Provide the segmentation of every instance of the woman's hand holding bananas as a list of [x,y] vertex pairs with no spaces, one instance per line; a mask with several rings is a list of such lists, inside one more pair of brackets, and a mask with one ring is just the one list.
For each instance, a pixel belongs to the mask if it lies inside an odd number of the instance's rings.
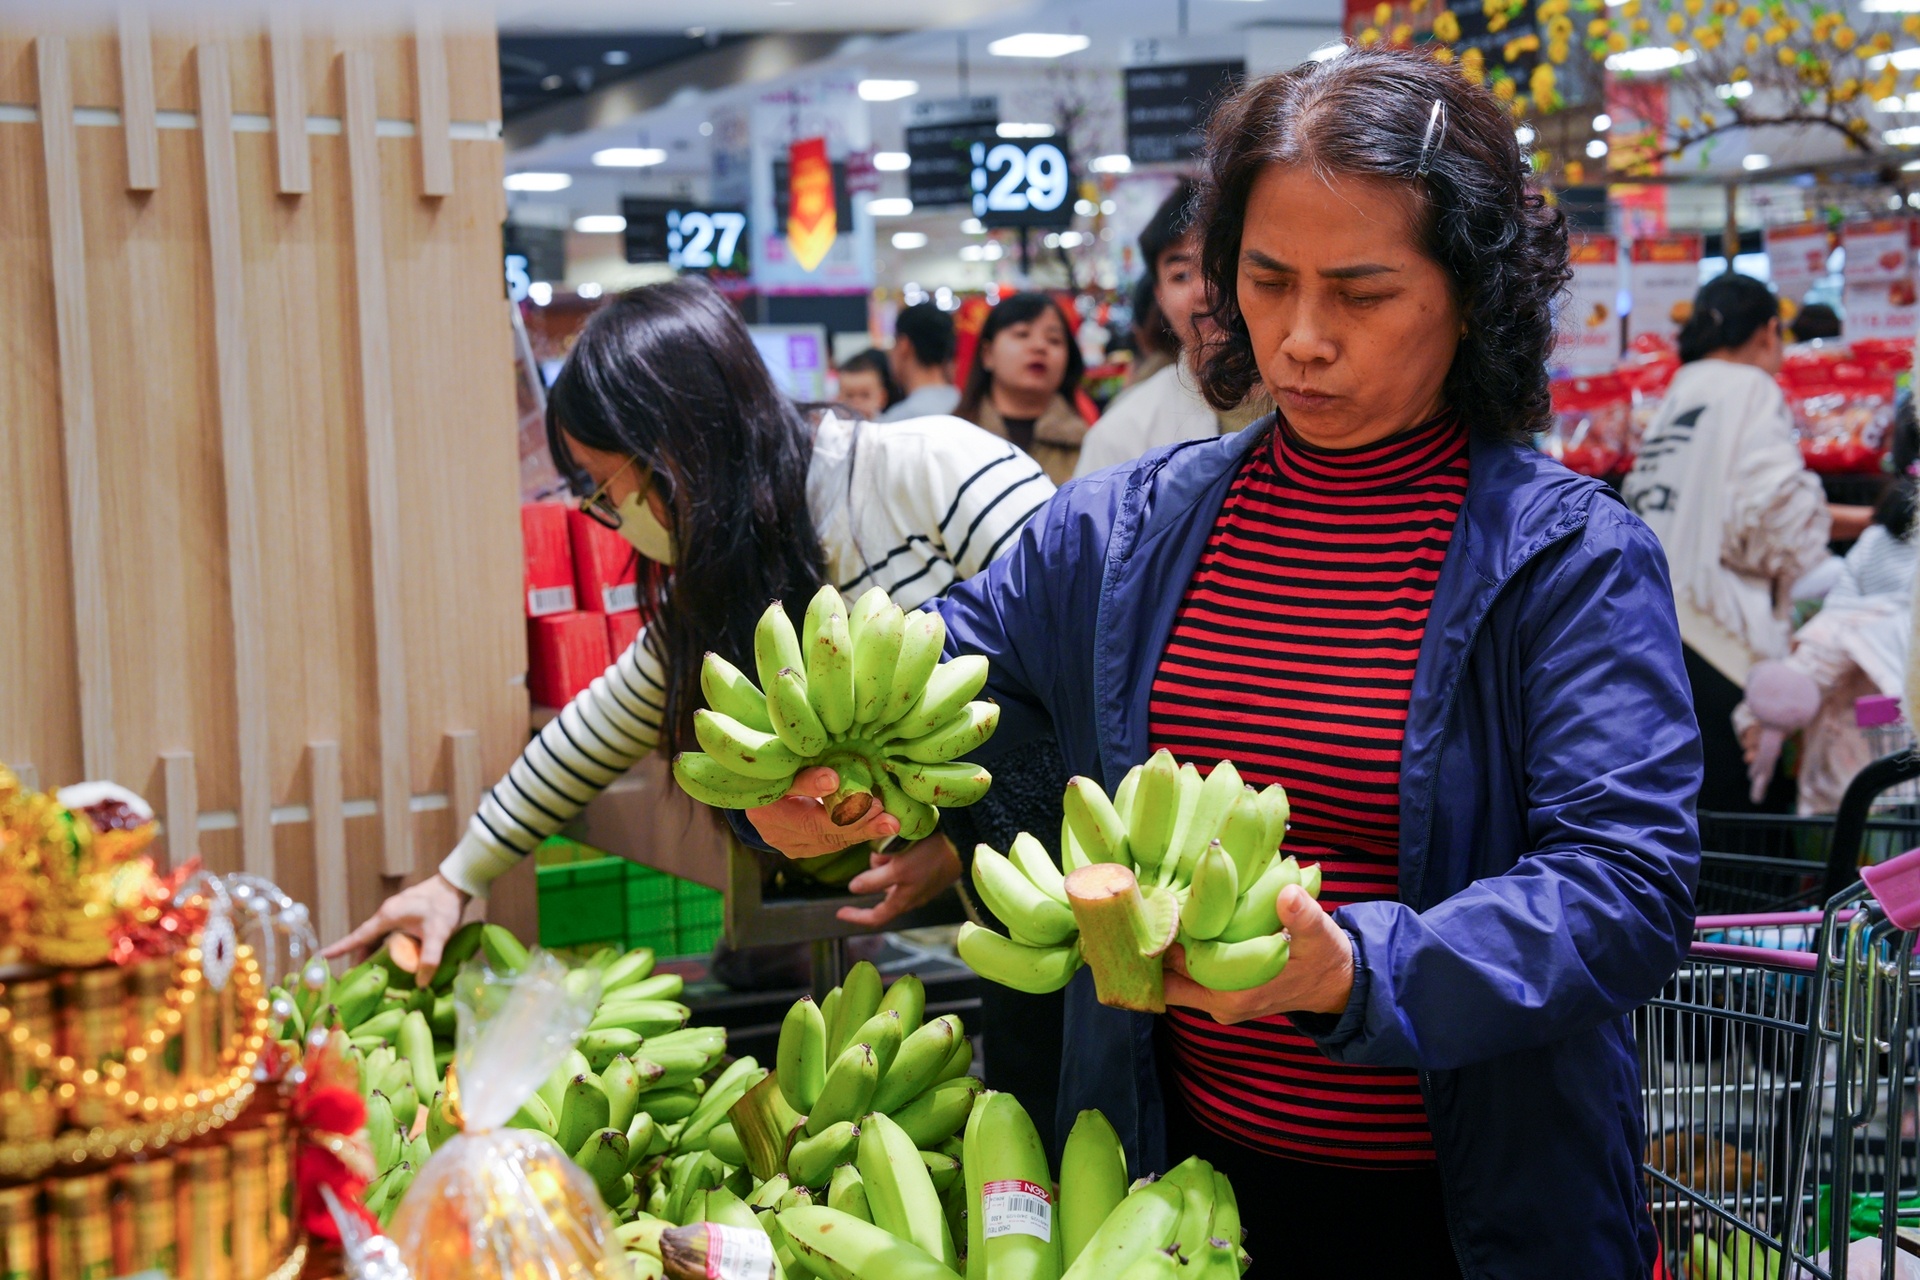
[[1164,981],[1164,1003],[1202,1009],[1222,1024],[1233,1024],[1280,1013],[1308,1012],[1340,1015],[1347,1009],[1354,980],[1353,949],[1349,935],[1315,899],[1297,885],[1282,889],[1275,904],[1279,925],[1290,938],[1289,956],[1277,976],[1259,986],[1239,991],[1213,990],[1190,977],[1184,948],[1177,943],[1167,954]]
[[986,683],[987,662],[976,655],[941,662],[945,625],[934,612],[905,613],[879,587],[865,593],[851,608],[830,584],[816,594],[797,633],[780,603],[770,604],[755,632],[755,665],[759,684],[717,654],[707,654],[701,680],[708,707],[695,713],[695,731],[703,751],[682,753],[674,759],[674,776],[693,798],[716,807],[748,810],[762,837],[793,858],[837,852],[861,841],[897,834],[910,842],[927,838],[937,825],[937,808],[969,805],[984,795],[992,779],[984,769],[960,761],[988,740],[998,723],[998,707],[974,700]]

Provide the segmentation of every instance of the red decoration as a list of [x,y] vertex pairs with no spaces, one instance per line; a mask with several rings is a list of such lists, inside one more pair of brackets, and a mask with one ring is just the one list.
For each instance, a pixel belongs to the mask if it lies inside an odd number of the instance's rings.
[[362,1206],[362,1198],[375,1169],[364,1132],[366,1109],[360,1093],[357,1068],[344,1051],[348,1041],[336,1031],[323,1047],[306,1055],[305,1077],[295,1091],[290,1111],[301,1136],[294,1172],[296,1198],[295,1216],[302,1229],[318,1240],[339,1244],[340,1234],[320,1190],[331,1186],[340,1204],[361,1218],[372,1231],[379,1232],[378,1220]]

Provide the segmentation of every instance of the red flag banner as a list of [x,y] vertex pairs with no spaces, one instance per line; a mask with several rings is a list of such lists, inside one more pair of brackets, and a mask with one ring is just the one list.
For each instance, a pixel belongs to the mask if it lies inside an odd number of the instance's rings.
[[791,143],[789,160],[789,205],[787,225],[787,242],[796,260],[805,271],[813,271],[825,257],[837,239],[837,219],[832,170],[823,136]]

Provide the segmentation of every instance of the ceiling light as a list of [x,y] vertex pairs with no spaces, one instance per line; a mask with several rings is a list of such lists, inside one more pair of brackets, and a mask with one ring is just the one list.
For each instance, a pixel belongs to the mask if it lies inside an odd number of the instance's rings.
[[1586,153],[1589,158],[1598,159],[1608,154],[1608,145],[1605,141],[1598,139],[1593,139],[1586,145]]
[[985,234],[984,224],[977,218],[967,218],[960,225],[960,229],[964,234],[975,235]]
[[929,238],[926,233],[914,231],[893,232],[891,240],[893,247],[900,250],[915,250],[926,247]]
[[586,234],[615,234],[623,232],[626,227],[626,220],[622,215],[612,214],[610,215],[587,215],[577,218],[573,225],[576,232]]
[[903,197],[884,197],[867,201],[866,209],[871,217],[900,217],[910,215],[913,211],[913,203],[911,199]]
[[907,152],[895,151],[881,151],[873,153],[872,164],[874,169],[884,172],[894,172],[907,170],[911,163],[911,157]]
[[1347,51],[1347,44],[1343,41],[1334,41],[1316,48],[1308,56],[1311,61],[1323,63],[1339,57]]
[[1090,172],[1106,174],[1124,174],[1130,172],[1132,165],[1129,155],[1121,153],[1096,156],[1089,163]]
[[1050,249],[1059,247],[1061,242],[1061,238],[1059,234],[1050,232],[1045,235],[1043,243],[1045,247]]
[[711,136],[714,130],[711,121],[702,121],[697,130],[701,136],[706,137]]
[[1920,11],[1920,0],[1863,0],[1861,7],[1864,12],[1875,13],[1903,13]]
[[609,49],[602,54],[603,62],[610,66],[624,66],[630,62],[630,55],[627,51],[619,49]]
[[575,291],[580,298],[592,300],[601,297],[604,288],[597,282],[588,281],[579,285]]
[[979,244],[969,244],[961,247],[957,253],[960,260],[968,262],[977,262],[985,260],[985,245]]
[[1594,131],[1603,133],[1610,130],[1613,122],[1610,115],[1603,113],[1593,118],[1592,127]]
[[1531,126],[1521,125],[1515,129],[1516,140],[1519,146],[1523,148],[1531,146],[1537,136],[1536,132]]
[[1117,212],[1117,203],[1110,199],[1101,201],[1100,210],[1102,214],[1111,216]]
[[1883,133],[1883,140],[1886,144],[1894,146],[1907,146],[1920,145],[1920,127],[1911,126],[1904,128],[1889,130]]
[[504,186],[508,191],[529,192],[554,192],[566,189],[573,183],[571,175],[564,173],[529,171],[505,175]]
[[1060,233],[1059,240],[1060,247],[1071,249],[1077,247],[1084,242],[1086,238],[1080,231],[1069,231]]
[[1026,32],[993,41],[988,45],[988,51],[992,56],[1034,58],[1056,58],[1085,50],[1091,42],[1088,36],[1076,34]]
[[1910,172],[1920,171],[1920,160],[1916,160],[1907,162],[1901,166],[1902,170]]
[[664,149],[648,147],[617,147],[599,150],[592,153],[591,159],[593,164],[600,167],[640,168],[658,165],[666,161],[667,153]]
[[1608,70],[1623,74],[1649,73],[1669,70],[1696,61],[1698,55],[1690,49],[1683,52],[1670,47],[1650,46],[1612,54],[1605,60]]
[[1074,206],[1075,214],[1084,217],[1094,217],[1099,211],[1099,207],[1095,202],[1083,198],[1076,201]]
[[530,284],[528,288],[528,297],[535,305],[543,307],[549,305],[552,299],[552,286],[549,282],[537,281]]
[[1756,153],[1750,153],[1743,157],[1742,165],[1745,170],[1756,171],[1767,169],[1772,166],[1772,158],[1767,155]]
[[875,102],[893,101],[913,96],[919,92],[919,82],[909,79],[864,79],[858,83],[858,93],[863,100]]
[[1025,138],[1049,138],[1054,136],[1055,130],[1051,124],[1032,122],[1002,122],[997,125],[997,135],[1002,138],[1012,139]]

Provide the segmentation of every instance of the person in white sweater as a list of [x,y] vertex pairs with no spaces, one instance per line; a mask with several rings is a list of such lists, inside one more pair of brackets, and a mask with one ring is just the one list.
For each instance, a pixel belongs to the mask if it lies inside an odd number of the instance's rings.
[[[713,649],[750,671],[753,626],[771,598],[800,612],[822,581],[853,597],[878,584],[902,607],[914,609],[1011,549],[1019,531],[1055,490],[1033,460],[1007,442],[958,419],[937,417],[878,425],[804,413],[777,391],[734,307],[702,281],[690,278],[627,292],[591,319],[551,389],[548,418],[550,448],[588,513],[623,534],[645,560],[640,585],[648,622],[630,648],[544,728],[482,801],[465,834],[432,877],[391,896],[369,920],[327,949],[329,956],[361,949],[396,929],[419,937],[421,980],[430,974],[467,903],[652,750],[691,747],[702,656]],[[878,855],[848,889],[887,895],[876,907],[842,913],[874,927],[931,900],[956,880],[961,863],[951,842],[938,833],[906,849]]]

